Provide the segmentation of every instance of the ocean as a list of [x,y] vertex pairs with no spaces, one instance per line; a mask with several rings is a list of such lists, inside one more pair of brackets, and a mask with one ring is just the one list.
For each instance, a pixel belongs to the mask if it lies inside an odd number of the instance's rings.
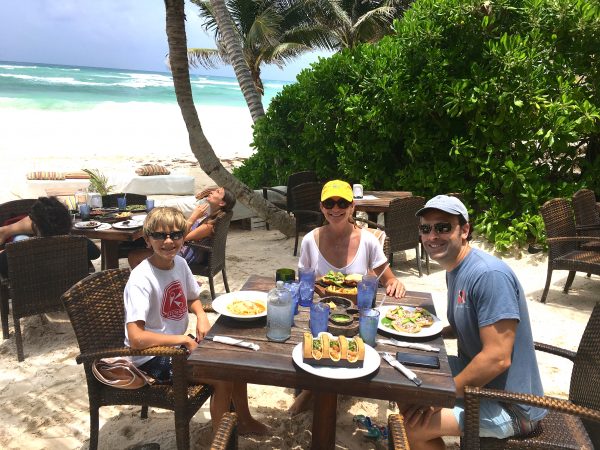
[[[0,61],[0,106],[8,106],[16,108],[68,111],[93,108],[104,102],[126,103],[135,102],[162,104],[176,104],[176,100],[171,75],[167,72],[138,71],[122,69],[84,67]],[[191,74],[191,81],[195,104],[202,106],[247,107],[236,78]],[[266,108],[270,100],[284,87],[284,82],[278,81],[263,80],[265,87],[264,104]]]

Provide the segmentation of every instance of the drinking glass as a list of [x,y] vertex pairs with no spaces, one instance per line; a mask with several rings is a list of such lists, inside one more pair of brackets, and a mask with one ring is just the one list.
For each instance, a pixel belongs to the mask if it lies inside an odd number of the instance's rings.
[[375,291],[370,283],[363,281],[358,282],[357,287],[357,306],[359,310],[372,308],[373,304],[373,299],[376,291]]
[[328,304],[319,302],[311,303],[310,312],[310,328],[312,335],[316,337],[321,332],[325,332],[327,331],[330,308]]
[[117,205],[119,210],[122,211],[126,209],[127,202],[126,201],[126,197],[124,196],[122,197],[117,197]]
[[276,281],[280,281],[280,280],[285,282],[290,281],[294,281],[295,279],[295,273],[294,269],[286,268],[280,268],[276,270]]
[[292,307],[294,312],[293,315],[297,315],[299,312],[298,308],[299,304],[300,293],[299,288],[300,287],[299,282],[295,281],[290,281],[292,282],[285,282],[284,285],[290,292],[292,296]]
[[149,212],[154,208],[154,200],[152,199],[147,199],[146,202],[146,211]]
[[306,307],[311,306],[313,300],[314,292],[315,279],[316,277],[314,269],[310,268],[298,268],[298,274],[300,285],[300,306]]
[[376,338],[379,321],[380,314],[380,310],[370,309],[366,309],[360,310],[359,321],[359,333],[364,342],[373,347],[375,347],[376,343]]
[[82,220],[88,220],[90,216],[91,210],[90,206],[87,204],[80,204],[79,207],[79,213]]

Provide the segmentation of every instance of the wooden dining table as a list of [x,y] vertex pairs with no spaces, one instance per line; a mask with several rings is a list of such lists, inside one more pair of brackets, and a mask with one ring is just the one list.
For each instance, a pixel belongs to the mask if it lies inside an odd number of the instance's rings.
[[392,199],[397,198],[401,198],[412,197],[412,192],[408,191],[365,191],[363,194],[363,198],[355,198],[354,201],[356,211],[362,211],[367,212],[371,221],[377,222],[377,215],[380,213],[386,214],[389,208],[389,205]]
[[118,229],[112,228],[104,230],[100,230],[93,228],[76,228],[75,225],[72,229],[73,234],[83,235],[90,239],[99,239],[101,242],[101,270],[119,268],[119,244],[122,242],[131,242],[143,236],[143,232],[142,227],[127,229]]
[[[295,318],[290,339],[283,343],[268,341],[266,337],[266,318],[242,321],[222,315],[217,318],[208,335],[191,354],[188,359],[206,378],[313,390],[315,399],[312,427],[312,449],[334,449],[335,441],[337,398],[339,394],[378,399],[451,407],[455,404],[455,385],[450,370],[443,339],[438,335],[417,340],[439,347],[440,369],[412,368],[423,382],[419,387],[384,361],[371,374],[355,379],[328,379],[306,372],[293,362],[292,349],[303,341],[303,334],[308,330],[309,308],[299,307],[299,313]],[[409,291],[403,299],[386,299],[386,304],[398,304],[424,307],[435,314],[431,294]],[[241,290],[257,290],[266,292],[274,287],[274,278],[251,275],[243,286]],[[209,339],[215,335],[230,336],[259,344],[261,348],[257,351],[215,342]],[[394,353],[399,350],[417,353],[434,353],[397,347],[386,344],[378,344],[375,349]],[[394,337],[378,331],[379,337]]]

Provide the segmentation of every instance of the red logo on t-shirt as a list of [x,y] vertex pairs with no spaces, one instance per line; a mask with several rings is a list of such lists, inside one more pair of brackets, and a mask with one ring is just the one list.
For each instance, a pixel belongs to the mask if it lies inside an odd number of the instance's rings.
[[457,304],[462,304],[466,303],[466,293],[464,290],[460,290],[457,299]]
[[182,287],[180,282],[177,280],[171,283],[165,288],[162,301],[161,310],[161,316],[167,319],[174,320],[181,320],[187,312],[187,301]]

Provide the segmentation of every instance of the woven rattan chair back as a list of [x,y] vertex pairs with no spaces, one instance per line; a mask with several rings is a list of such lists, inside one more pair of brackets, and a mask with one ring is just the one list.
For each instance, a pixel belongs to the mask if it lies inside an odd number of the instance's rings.
[[320,210],[320,197],[323,186],[321,182],[313,181],[300,184],[292,188],[291,193],[294,199],[294,207],[292,211],[296,221],[296,227],[294,251],[294,256],[296,256],[300,233],[304,233],[312,230],[323,224],[323,217]]
[[221,271],[226,292],[230,292],[226,274],[226,246],[228,233],[233,212],[230,211],[217,217],[214,224],[214,235],[208,244],[192,242],[188,244],[200,249],[208,254],[208,259],[206,264],[191,264],[190,268],[193,274],[208,277],[211,295],[213,301],[216,297],[214,285],[214,277]]
[[388,428],[389,432],[388,443],[388,450],[408,450],[410,449],[404,425],[404,420],[402,414],[390,414],[388,417]]
[[211,445],[210,450],[235,450],[238,448],[237,415],[233,412],[228,412],[223,415],[220,421]]
[[317,174],[313,171],[302,171],[291,174],[288,178],[287,189],[286,203],[287,202],[286,208],[289,213],[295,209],[304,209],[302,208],[297,208],[294,202],[294,196],[293,189],[297,186],[301,184],[313,182],[317,182]]
[[[597,209],[596,200],[594,192],[588,189],[581,189],[574,194],[572,198],[573,207],[575,215],[575,222],[577,226],[597,226],[600,228],[600,216]],[[600,230],[585,231],[580,233],[581,235],[590,236],[600,236]]]
[[[390,245],[388,259],[391,265],[393,264],[393,252],[402,251],[414,248],[416,253],[416,260],[420,277],[422,274],[420,251],[420,239],[418,227],[419,223],[419,218],[414,214],[425,205],[425,197],[416,196],[403,198],[395,198],[390,202],[388,210],[385,215],[385,231],[387,236],[390,240]],[[429,259],[426,253],[427,274],[429,272]]]
[[[545,226],[547,238],[572,237],[576,236],[575,222],[572,207],[568,200],[561,198],[556,198],[548,201],[539,209],[542,216]],[[559,258],[564,255],[577,249],[577,243],[572,240],[567,242],[557,243],[549,245],[549,259],[554,259]]]
[[[488,449],[516,449],[521,448],[545,450],[552,449],[589,449],[600,448],[600,358],[598,350],[600,343],[600,304],[596,304],[592,312],[576,353],[571,351],[544,344],[536,343],[535,349],[570,359],[574,364],[571,379],[569,398],[570,402],[550,397],[536,397],[531,395],[469,387],[465,388],[465,433],[461,441],[462,447],[468,450],[481,448]],[[478,438],[479,422],[478,414],[472,414],[479,409],[479,402],[484,399],[533,405],[548,409],[548,414],[531,434],[523,437],[514,437],[507,439]]]
[[[111,405],[142,405],[141,418],[147,419],[149,406],[174,411],[177,450],[189,450],[189,421],[211,394],[212,390],[211,386],[188,384],[185,368],[185,354],[182,350],[171,347],[155,347],[144,350],[134,350],[124,346],[124,308],[123,293],[130,274],[129,269],[110,269],[92,274],[75,285],[64,294],[62,299],[72,324],[81,352],[76,359],[78,363],[83,363],[87,380],[90,412],[90,450],[98,449],[99,427],[99,407]],[[173,384],[148,385],[138,389],[118,389],[101,383],[94,377],[91,367],[94,360],[99,357],[131,356],[140,354],[171,357],[173,366]]]
[[38,237],[7,244],[6,249],[8,268],[9,291],[12,302],[12,312],[14,324],[18,360],[22,361],[24,357],[23,346],[20,323],[20,319],[29,316],[62,310],[61,295],[74,284],[88,275],[87,243],[85,238],[81,236],[55,236],[53,237]]
[[[0,204],[0,227],[8,220],[19,216],[28,214],[36,200],[37,199],[20,199]],[[2,329],[3,339],[8,339],[9,337],[8,317],[9,313],[9,303],[8,278],[4,277],[0,275],[0,315],[2,319]],[[4,244],[0,245],[0,249],[4,249]]]
[[[583,334],[574,360],[569,393],[569,398],[573,403],[600,411],[600,304],[596,304],[589,319]],[[584,420],[583,422],[593,443],[596,448],[600,448],[600,424]]]
[[129,193],[113,193],[113,194],[102,195],[102,203],[103,207],[117,207],[118,203],[117,198],[125,196],[127,205],[143,205],[145,208],[145,204],[147,197],[146,195]]
[[7,202],[0,204],[0,226],[2,226],[6,220],[22,215],[26,215],[30,212],[31,208],[36,201],[36,199],[21,199]]

